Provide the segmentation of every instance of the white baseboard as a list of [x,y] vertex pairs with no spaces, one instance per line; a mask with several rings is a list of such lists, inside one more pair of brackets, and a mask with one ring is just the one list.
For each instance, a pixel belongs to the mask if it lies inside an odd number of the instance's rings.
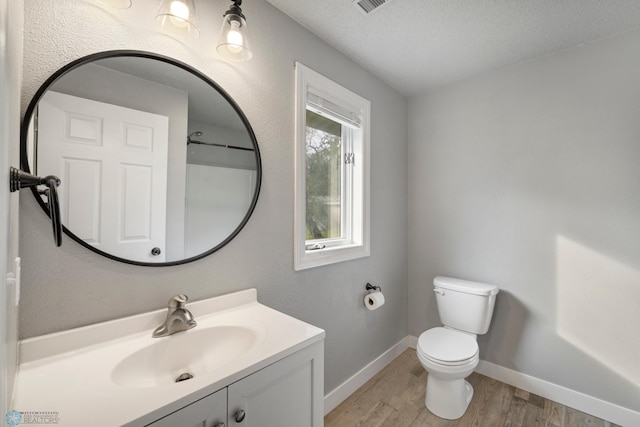
[[[478,373],[567,406],[625,427],[640,426],[640,413],[620,406],[559,385],[485,361],[481,360],[475,370]],[[417,337],[409,336],[405,339],[411,348],[416,348],[417,342]]]
[[406,338],[405,336],[405,341],[410,348],[415,349],[417,348],[418,338],[419,337],[411,336],[407,336]]
[[327,414],[352,394],[408,348],[410,347],[410,337],[406,337],[396,344],[337,387],[324,397],[324,414]]
[[567,406],[625,427],[640,426],[640,413],[632,410],[556,384],[485,361],[481,360],[476,368],[476,372],[521,389],[541,396]]
[[[478,373],[548,399],[625,427],[640,426],[640,412],[635,411],[535,377],[525,374],[485,361],[481,360],[476,369]],[[324,397],[325,415],[332,410],[375,375],[407,348],[416,348],[418,339],[414,336],[408,336],[366,366]]]

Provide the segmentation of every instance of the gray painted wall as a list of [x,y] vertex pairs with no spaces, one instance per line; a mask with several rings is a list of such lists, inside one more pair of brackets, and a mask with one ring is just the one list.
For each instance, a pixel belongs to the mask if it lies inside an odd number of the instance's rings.
[[[7,184],[3,183],[0,187],[0,414],[2,418],[10,408],[10,404],[17,365],[18,312],[15,306],[15,286],[4,286],[7,273],[16,274],[14,260],[18,255],[18,217],[19,193],[10,193]],[[8,178],[10,166],[19,166],[19,147],[16,143],[19,139],[19,126],[20,116],[19,112],[22,57],[23,12],[20,4],[6,0],[0,0],[0,36],[3,40],[0,44],[0,176]]]
[[640,31],[599,41],[495,72],[410,100],[409,113],[409,332],[414,335],[439,324],[432,288],[433,276],[446,275],[495,283],[501,287],[490,333],[479,338],[482,359],[638,411],[640,407],[640,335],[637,330],[640,320],[640,83]]
[[[264,170],[262,191],[255,212],[239,236],[219,252],[200,261],[177,267],[149,268],[126,265],[99,256],[65,238],[61,249],[54,248],[45,216],[32,197],[21,198],[21,248],[23,259],[23,296],[20,311],[20,332],[22,339],[164,307],[171,294],[183,293],[196,300],[256,286],[261,302],[326,330],[325,387],[329,392],[406,335],[407,289],[407,100],[345,56],[336,51],[264,1],[254,0],[243,5],[251,33],[254,58],[248,63],[226,63],[216,56],[214,46],[227,2],[198,2],[198,15],[202,30],[199,39],[179,41],[157,32],[153,22],[157,1],[137,0],[130,10],[107,9],[83,0],[25,0],[25,16],[23,110],[45,78],[66,63],[87,54],[110,49],[137,49],[151,51],[179,59],[211,77],[231,94],[250,120],[260,145]],[[372,248],[370,257],[299,272],[293,272],[294,82],[294,61],[298,60],[372,102],[371,191]],[[364,286],[369,281],[384,288],[387,304],[375,313],[363,307]]]

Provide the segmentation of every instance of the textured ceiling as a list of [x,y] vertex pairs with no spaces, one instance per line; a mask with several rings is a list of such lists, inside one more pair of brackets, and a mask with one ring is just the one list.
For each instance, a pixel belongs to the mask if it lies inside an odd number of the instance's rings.
[[563,49],[595,40],[640,26],[640,0],[392,0],[366,16],[353,5],[353,0],[267,0],[273,5],[333,46],[409,97],[424,93],[430,89],[491,70],[533,59]]

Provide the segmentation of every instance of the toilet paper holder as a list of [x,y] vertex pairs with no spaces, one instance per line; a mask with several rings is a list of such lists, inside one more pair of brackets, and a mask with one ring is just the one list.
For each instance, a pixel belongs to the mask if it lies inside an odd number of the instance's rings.
[[376,286],[372,285],[369,283],[367,283],[365,287],[366,290],[370,292],[378,290],[377,291],[383,292],[380,286]]

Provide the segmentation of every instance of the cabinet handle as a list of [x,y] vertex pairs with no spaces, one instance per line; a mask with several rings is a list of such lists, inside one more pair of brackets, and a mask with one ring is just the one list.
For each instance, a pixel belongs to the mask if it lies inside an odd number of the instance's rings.
[[235,412],[234,417],[236,422],[239,423],[240,423],[245,419],[246,413],[244,410],[239,410]]
[[224,422],[220,422],[216,424],[212,427],[225,427],[225,423]]

